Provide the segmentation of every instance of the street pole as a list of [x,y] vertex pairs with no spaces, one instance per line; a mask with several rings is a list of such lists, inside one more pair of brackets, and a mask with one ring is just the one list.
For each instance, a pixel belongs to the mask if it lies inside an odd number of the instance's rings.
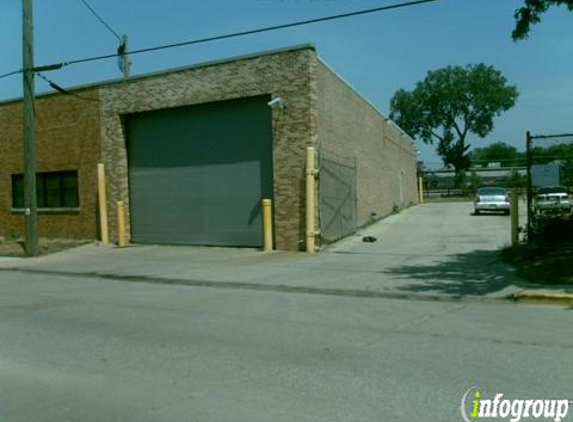
[[519,242],[519,208],[518,204],[519,200],[517,187],[513,187],[511,190],[510,203],[511,230],[511,246],[514,247],[518,246]]
[[23,26],[23,103],[24,125],[23,129],[24,145],[24,186],[25,196],[24,200],[25,214],[25,254],[30,257],[38,255],[38,235],[37,212],[36,183],[36,156],[34,135],[35,125],[35,104],[34,100],[35,94],[34,82],[33,31],[33,21],[32,0],[22,0]]
[[526,133],[526,173],[527,181],[526,179],[527,199],[527,243],[531,243],[530,241],[532,234],[531,232],[532,228],[532,220],[533,216],[532,207],[532,178],[531,174],[532,158],[532,153],[531,148],[532,138],[531,134],[528,130]]

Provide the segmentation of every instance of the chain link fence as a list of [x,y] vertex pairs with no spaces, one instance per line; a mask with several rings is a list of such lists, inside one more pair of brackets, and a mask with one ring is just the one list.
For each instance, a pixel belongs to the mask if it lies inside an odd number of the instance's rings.
[[418,176],[423,178],[424,188],[424,195],[427,200],[442,198],[472,198],[479,187],[501,187],[510,188],[517,187],[520,193],[520,195],[525,192],[526,180],[526,166],[513,166],[511,167],[476,167],[460,173],[456,176],[454,170],[433,170],[423,169],[418,171]]
[[573,243],[573,133],[545,135],[533,135],[527,131],[526,144],[527,197],[527,242],[555,240]]
[[319,157],[320,162],[319,195],[319,212],[321,235],[321,243],[329,244],[354,232],[357,225],[357,200],[356,177],[357,167],[355,158],[344,157],[322,152]]

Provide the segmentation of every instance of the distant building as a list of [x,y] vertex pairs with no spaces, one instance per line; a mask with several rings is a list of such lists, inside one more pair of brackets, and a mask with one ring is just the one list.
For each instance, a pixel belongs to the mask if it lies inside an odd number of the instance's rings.
[[535,164],[531,166],[531,176],[532,186],[536,187],[549,186],[558,186],[561,184],[562,174],[562,165],[556,161],[551,163],[543,164]]
[[[466,171],[466,183],[471,185],[473,176],[477,177],[482,185],[489,186],[507,186],[511,177],[517,175],[522,178],[526,177],[527,172],[525,167],[497,168],[491,168],[472,168]],[[425,184],[427,189],[432,189],[436,190],[443,189],[451,189],[455,188],[455,172],[452,170],[439,170],[435,171],[430,171],[425,173]]]

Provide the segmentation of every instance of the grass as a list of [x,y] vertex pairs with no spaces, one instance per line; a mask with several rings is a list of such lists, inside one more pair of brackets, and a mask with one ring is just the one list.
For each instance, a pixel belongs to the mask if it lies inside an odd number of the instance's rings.
[[573,220],[570,215],[560,216],[546,216],[542,218],[537,217],[530,233],[530,243],[513,248],[506,248],[503,252],[504,259],[513,265],[521,277],[531,282],[546,285],[568,285],[573,286]]
[[[43,239],[39,239],[38,249],[39,255],[45,255],[54,253],[86,244],[91,242],[86,240],[56,239]],[[0,242],[0,256],[7,257],[25,257],[24,248],[24,242],[20,240],[4,240]]]
[[573,286],[573,245],[557,247],[536,246],[522,245],[514,248],[510,247],[504,249],[502,253],[504,260],[515,267],[519,276],[528,281],[536,284],[549,285],[569,285]]

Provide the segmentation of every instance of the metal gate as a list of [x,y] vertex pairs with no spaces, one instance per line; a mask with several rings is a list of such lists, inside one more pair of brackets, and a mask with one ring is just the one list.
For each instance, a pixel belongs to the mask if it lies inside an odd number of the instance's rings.
[[352,158],[336,157],[334,155],[321,153],[320,158],[319,197],[319,213],[321,233],[321,241],[327,244],[335,241],[354,232],[357,225],[357,201],[356,178],[356,160]]
[[267,105],[268,97],[263,96],[140,113],[127,116],[129,179],[132,240],[137,243],[243,246],[262,246],[262,237],[260,205],[261,198],[272,198],[273,189],[271,111]]
[[528,131],[526,135],[527,196],[527,240],[530,244],[543,234],[552,232],[551,237],[555,239],[560,238],[567,238],[570,243],[573,230],[573,209],[570,196],[573,191],[573,133],[568,133],[545,135],[533,135]]

